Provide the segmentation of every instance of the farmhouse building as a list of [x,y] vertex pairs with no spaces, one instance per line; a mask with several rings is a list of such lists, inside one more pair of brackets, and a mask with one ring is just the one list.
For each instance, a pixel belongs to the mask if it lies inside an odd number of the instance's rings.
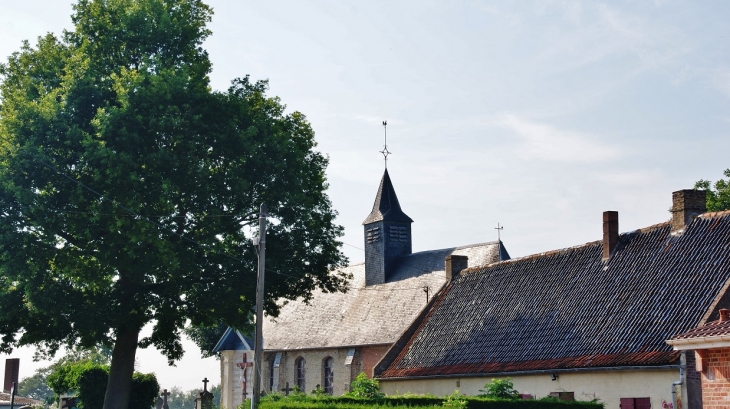
[[518,392],[540,398],[552,394],[584,400],[600,399],[608,409],[647,408],[701,408],[702,394],[692,352],[673,350],[664,342],[671,337],[717,318],[719,309],[730,306],[730,212],[705,213],[705,191],[685,190],[673,193],[672,219],[667,222],[619,235],[617,212],[605,212],[603,219],[603,240],[567,248],[463,270],[436,296],[379,363],[374,371],[384,392],[450,394],[456,389],[472,396],[493,378],[511,377]]
[[[263,387],[265,391],[287,391],[296,387],[308,393],[319,387],[328,393],[339,395],[348,391],[350,383],[361,371],[371,376],[373,367],[434,296],[460,270],[508,259],[509,255],[500,241],[437,250],[412,253],[412,219],[402,211],[387,170],[382,177],[372,211],[364,221],[364,240],[365,262],[344,268],[344,272],[352,276],[347,293],[326,293],[316,289],[310,302],[290,302],[283,306],[278,317],[266,319],[263,324],[264,350]],[[252,396],[250,363],[253,359],[253,341],[230,329],[222,338],[215,350],[221,353],[221,404],[229,409],[235,407],[247,396]]]

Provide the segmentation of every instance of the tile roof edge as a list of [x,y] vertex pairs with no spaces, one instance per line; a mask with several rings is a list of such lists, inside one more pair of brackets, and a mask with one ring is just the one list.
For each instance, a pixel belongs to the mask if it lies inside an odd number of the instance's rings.
[[586,372],[624,371],[643,370],[672,370],[680,368],[679,364],[670,363],[661,365],[628,365],[620,366],[590,367],[543,369],[516,371],[498,372],[470,373],[442,374],[434,375],[390,376],[375,376],[380,381],[390,381],[413,380],[423,379],[484,377],[501,376],[524,375],[547,373],[545,374],[556,373]]
[[319,350],[324,350],[352,348],[374,347],[381,346],[386,346],[391,345],[394,343],[389,343],[377,342],[379,343],[363,344],[354,344],[331,346],[321,346],[305,348],[264,348],[264,352],[293,352]]
[[730,288],[730,278],[728,278],[723,285],[723,286],[715,297],[700,321],[698,327],[704,326],[709,323],[709,320],[713,313],[718,307],[723,298]]
[[[472,273],[487,268],[495,266],[539,258],[549,256],[583,248],[593,245],[601,244],[603,240],[597,240],[578,245],[557,249],[550,250],[525,256],[510,259],[486,264],[481,266],[472,267],[462,270],[460,274]],[[670,221],[663,222],[619,234],[622,236],[638,233],[646,233],[656,229],[665,227],[669,225]],[[726,212],[730,215],[730,210]]]
[[722,210],[724,211],[708,212],[704,213],[698,216],[699,218],[708,219],[716,218],[725,216],[730,215],[730,210]]

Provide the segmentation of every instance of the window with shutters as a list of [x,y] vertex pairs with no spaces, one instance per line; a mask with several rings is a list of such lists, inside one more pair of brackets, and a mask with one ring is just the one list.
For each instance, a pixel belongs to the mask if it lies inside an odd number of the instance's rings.
[[620,409],[651,409],[650,398],[646,397],[642,398],[620,398]]
[[305,376],[305,368],[306,362],[304,358],[300,357],[295,361],[296,373],[296,385],[300,391],[306,391]]
[[562,391],[564,392],[552,392],[548,395],[550,396],[565,401],[573,401],[575,400],[574,396],[574,392],[568,392]]
[[332,395],[333,393],[333,379],[334,361],[332,357],[326,357],[323,362],[323,377],[324,389],[325,393]]

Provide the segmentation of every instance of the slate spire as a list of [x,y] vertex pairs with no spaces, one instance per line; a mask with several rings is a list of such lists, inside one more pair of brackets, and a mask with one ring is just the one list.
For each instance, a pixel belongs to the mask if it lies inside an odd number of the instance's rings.
[[402,211],[397,197],[395,192],[387,169],[385,169],[376,197],[372,211],[362,224],[365,225],[380,221],[391,221],[411,223],[414,221]]
[[387,281],[391,273],[401,257],[412,253],[411,223],[414,221],[402,211],[387,170],[383,174],[372,210],[363,223],[364,227],[365,255],[366,285],[382,284]]

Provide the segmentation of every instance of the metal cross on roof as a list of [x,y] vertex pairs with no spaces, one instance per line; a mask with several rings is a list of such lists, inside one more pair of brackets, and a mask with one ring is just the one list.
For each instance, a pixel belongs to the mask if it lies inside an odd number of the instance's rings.
[[204,384],[204,391],[207,391],[207,383],[211,382],[207,379],[207,377],[202,380],[202,381]]
[[505,229],[504,228],[503,226],[500,226],[499,222],[497,227],[494,228],[498,231],[498,241],[502,242],[501,241],[501,230]]
[[379,153],[383,154],[385,161],[385,167],[387,170],[387,158],[391,153],[387,148],[387,121],[383,121],[382,123],[384,127],[384,149]]

